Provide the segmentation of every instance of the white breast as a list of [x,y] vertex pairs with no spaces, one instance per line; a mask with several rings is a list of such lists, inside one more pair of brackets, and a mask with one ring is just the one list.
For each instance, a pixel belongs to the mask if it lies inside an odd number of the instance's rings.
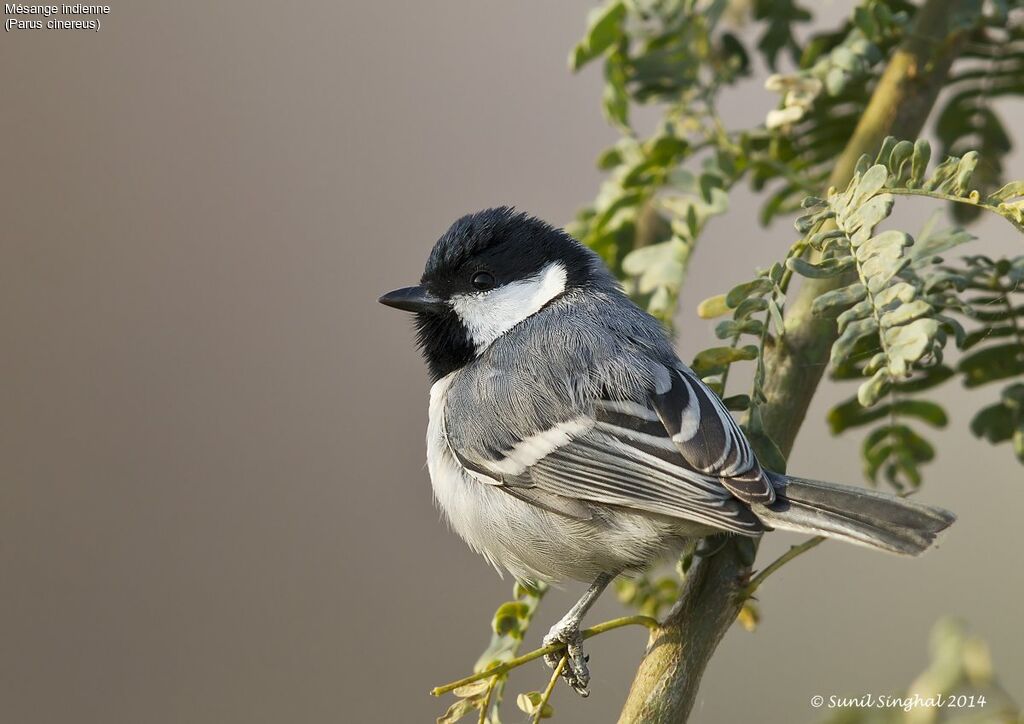
[[453,530],[473,548],[497,568],[502,564],[482,525],[483,514],[490,508],[498,505],[498,501],[490,498],[495,495],[509,497],[500,491],[493,490],[487,485],[472,479],[454,456],[448,443],[444,420],[447,392],[456,373],[452,373],[438,381],[431,386],[427,435],[427,463],[435,499]]

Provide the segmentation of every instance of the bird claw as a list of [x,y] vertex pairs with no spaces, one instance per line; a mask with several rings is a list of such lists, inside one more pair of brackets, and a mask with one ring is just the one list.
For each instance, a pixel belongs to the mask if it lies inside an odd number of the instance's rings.
[[561,675],[568,685],[583,697],[589,696],[588,686],[590,678],[588,664],[589,656],[585,654],[582,644],[582,637],[578,627],[564,627],[557,625],[544,637],[543,642],[545,646],[557,643],[564,644],[566,648],[545,655],[544,659],[549,668],[556,669],[562,658],[566,657],[566,663],[562,670]]

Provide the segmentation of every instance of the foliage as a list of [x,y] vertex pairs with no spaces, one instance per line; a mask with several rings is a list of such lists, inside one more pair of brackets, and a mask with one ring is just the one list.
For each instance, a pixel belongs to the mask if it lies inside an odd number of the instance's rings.
[[[1007,7],[995,5],[993,14],[971,35],[956,71],[947,84],[951,91],[939,114],[935,129],[944,155],[962,155],[971,150],[978,151],[980,160],[975,177],[976,187],[983,193],[990,193],[1003,184],[1004,160],[1012,148],[1010,135],[993,102],[999,98],[1024,95],[1024,18]],[[954,217],[962,223],[976,218],[980,211],[969,206],[958,205],[953,208]]]
[[1024,383],[1014,380],[1024,380],[1024,256],[995,261],[985,256],[971,256],[963,259],[963,266],[950,272],[960,274],[965,292],[973,294],[964,300],[966,312],[979,324],[966,338],[962,347],[967,353],[960,359],[957,369],[966,387],[973,388],[995,382],[1009,382],[1001,391],[999,401],[984,408],[975,415],[970,424],[972,433],[994,444],[1010,442],[1017,459],[1024,465]]
[[[610,1],[591,14],[587,33],[571,54],[570,65],[574,70],[602,57],[606,82],[603,107],[607,118],[624,133],[622,139],[599,157],[598,166],[610,173],[593,204],[582,210],[568,230],[597,251],[613,269],[625,275],[636,297],[657,317],[670,326],[682,281],[697,240],[710,220],[728,210],[728,191],[742,172],[736,165],[734,144],[725,136],[714,105],[721,89],[738,81],[747,71],[750,59],[736,35],[721,28],[725,2],[702,3],[695,0],[661,0],[644,2]],[[654,103],[666,104],[663,120],[648,139],[639,139],[630,125],[631,106]],[[693,169],[682,168],[689,159],[695,161]]]
[[782,95],[780,107],[768,113],[765,132],[746,132],[744,145],[751,159],[751,184],[756,191],[770,190],[762,209],[761,220],[766,224],[776,217],[797,211],[804,195],[818,192],[825,183],[834,161],[848,142],[884,67],[884,61],[904,36],[912,6],[899,0],[887,1],[868,1],[855,8],[854,15],[839,28],[814,35],[803,49],[797,71],[773,75],[766,82],[766,87]]
[[[923,140],[914,144],[889,140],[870,169],[864,162],[844,193],[832,192],[827,200],[810,200],[811,213],[796,221],[799,229],[808,229],[828,219],[836,226],[812,235],[808,242],[822,254],[817,264],[791,258],[790,266],[810,277],[850,273],[851,282],[817,299],[815,312],[835,315],[840,334],[830,354],[833,376],[840,379],[868,376],[855,397],[832,409],[828,420],[834,433],[879,422],[865,438],[862,451],[866,476],[875,483],[881,475],[898,490],[921,484],[921,466],[935,458],[935,448],[910,423],[910,419],[935,428],[947,425],[947,414],[939,403],[921,396],[955,375],[941,362],[950,333],[964,351],[986,339],[1011,340],[964,357],[957,368],[967,386],[1022,374],[1018,360],[1024,353],[1015,333],[1018,313],[1009,298],[1020,284],[1020,273],[1012,261],[993,262],[984,257],[967,257],[962,269],[943,264],[938,255],[974,238],[959,229],[937,231],[931,223],[916,242],[909,234],[892,230],[873,235],[874,227],[890,215],[896,193],[913,194],[953,200],[959,205],[995,212],[1018,225],[1020,217],[1018,191],[1012,184],[984,199],[971,187],[978,156],[973,151],[961,158],[949,157],[928,176],[929,146]],[[980,423],[971,424],[975,433],[997,443],[1022,437],[1014,432],[1020,419],[1012,393],[1006,402],[988,408]],[[975,326],[970,336],[956,317]],[[982,297],[964,296],[973,291],[988,292]],[[998,305],[996,312],[979,305]]]
[[653,579],[649,576],[621,577],[615,581],[616,592],[620,601],[625,605],[635,609],[645,615],[657,617],[677,599],[679,593],[681,576],[665,575]]

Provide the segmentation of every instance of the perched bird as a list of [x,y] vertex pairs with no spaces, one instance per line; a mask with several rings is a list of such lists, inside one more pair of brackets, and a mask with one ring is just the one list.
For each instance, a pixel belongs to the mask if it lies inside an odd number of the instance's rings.
[[[900,554],[919,555],[955,518],[948,511],[876,492],[782,475],[762,468],[744,434],[717,396],[678,358],[661,325],[630,300],[598,256],[565,233],[531,216],[503,207],[467,215],[455,222],[432,249],[419,285],[384,294],[380,303],[414,313],[419,341],[432,378],[427,436],[427,461],[435,498],[454,531],[493,565],[524,581],[582,580],[592,585],[543,640],[566,644],[565,678],[585,696],[590,676],[580,634],[581,619],[609,582],[620,574],[641,570],[704,536],[725,531],[751,537],[775,529],[812,533]],[[547,657],[549,666],[558,664],[559,655]]]

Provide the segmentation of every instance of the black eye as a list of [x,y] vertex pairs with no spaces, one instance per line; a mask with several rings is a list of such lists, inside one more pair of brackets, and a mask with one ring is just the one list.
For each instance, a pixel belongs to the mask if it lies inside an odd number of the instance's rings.
[[481,271],[474,274],[471,281],[472,286],[477,290],[484,291],[492,288],[495,282],[494,277],[489,273],[485,271]]

